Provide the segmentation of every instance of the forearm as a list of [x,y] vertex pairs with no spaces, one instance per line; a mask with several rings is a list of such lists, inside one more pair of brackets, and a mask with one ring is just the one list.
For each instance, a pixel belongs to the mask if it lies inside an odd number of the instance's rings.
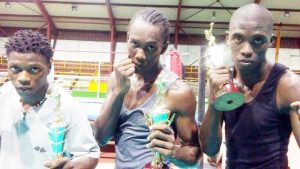
[[208,107],[208,108],[207,112],[202,123],[200,134],[200,138],[202,147],[203,148],[203,152],[210,156],[213,156],[219,152],[220,147],[222,139],[221,122],[221,112],[220,112],[216,110],[215,109],[212,104]]
[[290,112],[291,119],[291,123],[294,135],[299,148],[300,148],[300,124],[299,113],[298,115],[295,111],[291,111],[293,112]]
[[83,157],[79,159],[76,159],[72,160],[72,165],[74,168],[72,169],[92,169],[96,168],[96,167],[98,163],[98,159],[89,157]]
[[93,124],[93,128],[95,136],[96,139],[99,144],[102,145],[106,144],[113,136],[115,131],[117,127],[120,110],[121,110],[124,98],[124,94],[121,94],[117,92],[112,92],[107,98],[103,105],[102,109],[100,114],[96,120]]
[[183,168],[187,168],[195,166],[195,167],[199,165],[198,163],[201,156],[202,152],[199,146],[188,146],[176,145],[173,153],[172,156],[167,158],[169,161],[173,163],[177,166]]

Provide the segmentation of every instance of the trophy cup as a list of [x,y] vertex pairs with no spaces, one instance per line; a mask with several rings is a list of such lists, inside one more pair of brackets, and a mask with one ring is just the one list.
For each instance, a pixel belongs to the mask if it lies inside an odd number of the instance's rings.
[[[235,109],[241,106],[244,102],[244,96],[235,85],[232,81],[230,81],[221,85],[215,95],[214,107],[218,110],[221,111],[230,111]],[[226,47],[227,46],[216,45],[215,40],[215,38],[212,33],[214,23],[210,23],[210,29],[204,31],[205,34],[205,38],[209,41],[208,46],[209,46],[206,55],[208,63],[207,63],[209,67],[213,67],[222,65],[226,63],[226,59],[231,61],[232,63],[231,56],[229,51],[231,50]],[[233,66],[230,66],[231,72],[230,70],[231,75],[231,79],[233,79],[233,70],[234,70]]]
[[[154,107],[154,109],[147,112],[143,112],[145,113],[146,125],[150,126],[154,124],[165,124],[170,125],[174,119],[175,115],[171,113],[171,111],[164,108],[164,98],[166,90],[165,81],[164,82],[161,76],[159,76],[156,81],[155,83],[157,91],[156,92],[157,95]],[[165,164],[164,163],[161,154],[157,152],[155,152],[154,158],[151,163],[147,163],[144,167],[146,169],[168,169],[169,167]]]
[[[66,124],[61,116],[60,101],[61,96],[58,90],[56,89],[57,90],[53,89],[55,90],[50,90],[51,94],[47,93],[48,95],[48,97],[54,98],[56,102],[56,106],[54,110],[55,116],[51,123],[48,126],[48,135],[50,140],[52,152],[55,160],[63,157],[63,151],[65,141],[65,137],[67,129],[67,125]],[[54,85],[54,87],[52,89],[56,87]]]

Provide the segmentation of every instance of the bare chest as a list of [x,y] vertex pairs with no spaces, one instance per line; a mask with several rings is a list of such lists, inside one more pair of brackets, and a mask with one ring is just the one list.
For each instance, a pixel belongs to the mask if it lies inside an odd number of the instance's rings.
[[125,95],[124,103],[127,108],[131,110],[140,106],[143,104],[154,94],[153,89],[151,89],[148,91],[142,90],[138,90],[130,89],[126,96]]

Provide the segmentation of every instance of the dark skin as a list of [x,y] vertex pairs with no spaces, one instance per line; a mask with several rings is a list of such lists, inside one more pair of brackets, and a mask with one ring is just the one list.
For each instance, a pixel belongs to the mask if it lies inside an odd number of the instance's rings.
[[[13,85],[16,89],[21,98],[21,102],[23,107],[25,111],[28,111],[31,107],[35,105],[43,99],[47,91],[48,87],[47,76],[50,71],[52,61],[47,61],[45,57],[39,55],[34,53],[23,53],[11,52],[8,57],[8,74],[11,81]],[[87,157],[76,160],[76,162],[71,161],[69,158],[64,157],[53,161],[45,162],[45,167],[53,169],[57,168],[70,169],[80,168],[81,169],[86,169],[95,168],[98,162],[98,159],[91,158]]]
[[[265,82],[274,64],[266,60],[266,50],[271,46],[272,20],[270,13],[267,12],[254,5],[252,5],[237,11],[233,16],[230,22],[229,32],[227,36],[227,43],[231,48],[236,74],[234,81],[240,88],[245,97],[245,102],[248,103],[252,101],[258,94]],[[211,156],[213,156],[219,152],[222,138],[222,120],[222,113],[216,110],[213,105],[213,97],[221,84],[230,81],[229,69],[224,66],[208,69],[208,76],[210,89],[209,94],[209,106],[202,125],[200,138],[204,152]],[[300,100],[300,77],[291,72],[287,71],[279,81],[276,92],[276,104],[281,113],[286,113],[290,115],[291,122],[296,141],[300,147],[300,123],[297,112],[299,112],[299,102],[295,102]]]
[[[128,47],[129,57],[114,65],[114,73],[111,78],[110,82],[110,86],[107,98],[103,105],[100,115],[94,123],[94,127],[96,138],[100,144],[105,144],[113,135],[117,128],[118,116],[124,101],[126,108],[133,109],[143,104],[156,90],[154,82],[160,72],[163,68],[159,61],[159,56],[166,50],[168,43],[163,41],[161,34],[161,30],[160,25],[152,25],[141,20],[135,20],[130,26],[130,30],[128,33]],[[157,151],[177,165],[185,166],[187,164],[195,164],[200,156],[201,150],[198,141],[197,127],[194,118],[196,102],[194,94],[191,89],[184,83],[180,81],[176,81],[167,92],[165,98],[165,103],[164,107],[177,115],[176,122],[176,129],[181,142],[180,146],[175,144],[174,130],[169,125],[152,125],[151,132],[148,137],[149,143],[147,147]]]

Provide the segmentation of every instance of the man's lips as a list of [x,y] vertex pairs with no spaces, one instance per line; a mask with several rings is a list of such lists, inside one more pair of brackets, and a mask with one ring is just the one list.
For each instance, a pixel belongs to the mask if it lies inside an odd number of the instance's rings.
[[240,62],[245,63],[252,63],[255,62],[249,59],[241,59]]
[[25,91],[32,90],[32,88],[28,87],[17,87],[18,90]]

